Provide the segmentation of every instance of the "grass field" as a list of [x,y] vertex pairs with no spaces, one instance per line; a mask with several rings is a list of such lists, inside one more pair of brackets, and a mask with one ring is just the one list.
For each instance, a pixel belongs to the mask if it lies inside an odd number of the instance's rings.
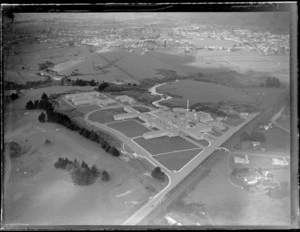
[[241,91],[241,90],[230,87],[222,86],[217,84],[201,82],[190,80],[182,80],[164,85],[158,88],[158,92],[164,93],[169,94],[167,93],[178,95],[184,98],[173,98],[166,101],[166,103],[176,106],[184,107],[188,98],[191,105],[200,102],[210,102],[217,103],[220,101],[225,101],[248,103],[246,102],[253,103],[255,99]]
[[206,147],[210,144],[209,143],[206,139],[203,139],[197,140],[189,136],[188,137],[188,138],[200,144],[201,146]]
[[[129,162],[125,163],[121,159],[117,159],[104,151],[99,144],[94,143],[84,138],[77,133],[55,123],[42,123],[38,121],[39,110],[28,111],[22,110],[28,100],[39,99],[43,92],[49,94],[53,92],[57,93],[80,88],[76,87],[55,86],[50,88],[36,89],[24,92],[22,96],[6,107],[5,116],[5,142],[17,142],[26,152],[19,157],[10,159],[7,153],[5,153],[5,174],[4,193],[3,197],[5,204],[3,211],[5,225],[74,225],[78,224],[93,225],[119,225],[154,193],[160,191],[163,185],[151,177],[142,174],[146,171],[150,172],[153,168],[141,163]],[[57,169],[53,165],[59,157],[66,157],[73,160],[76,158],[80,163],[83,159],[90,166],[95,164],[101,170],[106,169],[110,176],[110,182],[103,182],[100,178],[91,186],[83,187],[74,185],[68,173]],[[114,196],[116,194],[123,194],[122,190],[128,190],[133,189],[132,193],[123,198]],[[50,145],[45,144],[46,139],[51,141]]]
[[124,113],[126,112],[122,109],[124,108],[113,108],[115,109],[104,110],[100,110],[95,112],[90,115],[89,116],[89,120],[101,123],[110,123],[115,121],[113,117],[113,116],[119,114]]
[[159,162],[164,166],[171,171],[176,170],[174,171],[178,171],[192,159],[200,152],[202,151],[202,149],[198,149],[196,150],[182,151],[170,153],[162,155],[151,156]]
[[272,152],[281,153],[285,153],[289,154],[290,152],[291,143],[291,139],[290,135],[278,128],[274,127],[268,130],[264,130],[263,133],[265,134],[266,140],[266,142],[261,146],[267,149],[267,151]]
[[145,139],[142,137],[133,140],[146,150],[153,155],[163,153],[177,151],[188,149],[197,148],[197,146],[180,137],[172,137],[162,136],[162,137],[150,139]]
[[101,109],[102,108],[97,105],[87,105],[89,106],[76,107],[77,110],[84,114],[88,113],[95,110]]
[[134,120],[127,120],[129,121],[117,122],[108,124],[106,125],[121,132],[128,137],[130,137],[130,138],[139,136],[143,135],[143,133],[151,131],[151,130],[145,127],[139,123]]

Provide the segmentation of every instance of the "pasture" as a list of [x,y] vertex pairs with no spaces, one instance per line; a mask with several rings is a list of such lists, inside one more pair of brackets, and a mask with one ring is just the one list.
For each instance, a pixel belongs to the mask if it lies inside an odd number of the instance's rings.
[[250,95],[246,94],[240,90],[235,88],[220,85],[212,83],[202,82],[190,80],[179,80],[181,81],[169,83],[158,88],[158,92],[167,94],[169,93],[175,95],[182,96],[182,98],[173,98],[164,102],[174,106],[181,107],[185,107],[188,98],[190,102],[190,105],[201,102],[208,102],[217,103],[221,101],[225,102],[228,101],[232,102],[251,103],[255,102],[255,99]]
[[122,109],[124,108],[113,108],[115,109],[104,110],[100,110],[95,112],[90,115],[89,116],[89,120],[100,123],[104,124],[106,123],[110,123],[115,121],[113,117],[113,116],[119,114],[124,113],[126,112]]
[[107,124],[108,128],[109,127],[119,131],[128,137],[130,137],[130,138],[139,136],[143,135],[143,133],[151,131],[151,130],[145,127],[136,121],[134,120],[127,120],[125,121],[118,122]]
[[165,167],[171,171],[178,171],[183,167],[191,160],[200,152],[203,150],[201,149],[197,149],[195,150],[181,151],[165,154],[161,155],[157,155],[153,156],[151,156]]
[[153,155],[170,152],[173,152],[187,149],[198,148],[197,146],[178,136],[174,137],[171,137],[163,136],[161,137],[149,139],[145,139],[142,137],[134,139],[134,141],[146,150],[151,154]]

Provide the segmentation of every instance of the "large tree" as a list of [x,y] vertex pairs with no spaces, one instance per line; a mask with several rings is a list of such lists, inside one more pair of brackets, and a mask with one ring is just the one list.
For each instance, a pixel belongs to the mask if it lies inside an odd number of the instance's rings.
[[41,122],[45,122],[46,121],[46,117],[45,113],[41,113],[38,118],[39,121]]

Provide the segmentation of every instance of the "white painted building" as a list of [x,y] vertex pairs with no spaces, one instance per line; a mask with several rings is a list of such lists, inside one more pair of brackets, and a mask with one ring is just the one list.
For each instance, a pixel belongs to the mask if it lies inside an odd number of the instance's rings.
[[277,158],[272,158],[272,165],[274,165],[287,166],[289,164],[287,160],[285,158],[281,159]]
[[234,163],[243,164],[244,165],[249,163],[249,160],[247,155],[245,155],[245,159],[237,156],[234,157]]

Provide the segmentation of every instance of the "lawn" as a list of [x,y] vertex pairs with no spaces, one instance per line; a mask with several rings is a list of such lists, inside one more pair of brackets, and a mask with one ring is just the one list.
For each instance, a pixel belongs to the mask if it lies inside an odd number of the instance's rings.
[[143,134],[143,133],[151,131],[151,130],[145,127],[136,121],[134,120],[130,120],[126,121],[111,123],[106,125],[121,132],[128,137],[132,138],[133,137],[142,136]]
[[189,136],[188,137],[188,138],[200,144],[201,146],[206,147],[209,145],[209,141],[205,139],[203,139],[197,140]]
[[176,137],[171,137],[164,136],[160,137],[151,139],[144,139],[143,137],[134,139],[135,142],[137,143],[146,150],[153,155],[162,153],[178,151],[187,149],[198,148],[197,146],[178,136]]
[[113,116],[119,114],[124,113],[126,112],[122,109],[124,108],[113,108],[115,109],[104,110],[100,110],[95,112],[90,115],[89,116],[89,120],[96,122],[103,123],[103,124],[108,123],[114,122],[115,121],[113,117]]
[[200,152],[202,151],[202,149],[198,149],[196,150],[182,151],[170,153],[162,155],[157,155],[152,157],[165,167],[171,171],[176,170],[174,171],[178,171],[183,167]]
[[87,105],[89,106],[76,107],[77,110],[84,114],[86,114],[92,111],[100,109],[98,110],[102,109],[97,105]]

